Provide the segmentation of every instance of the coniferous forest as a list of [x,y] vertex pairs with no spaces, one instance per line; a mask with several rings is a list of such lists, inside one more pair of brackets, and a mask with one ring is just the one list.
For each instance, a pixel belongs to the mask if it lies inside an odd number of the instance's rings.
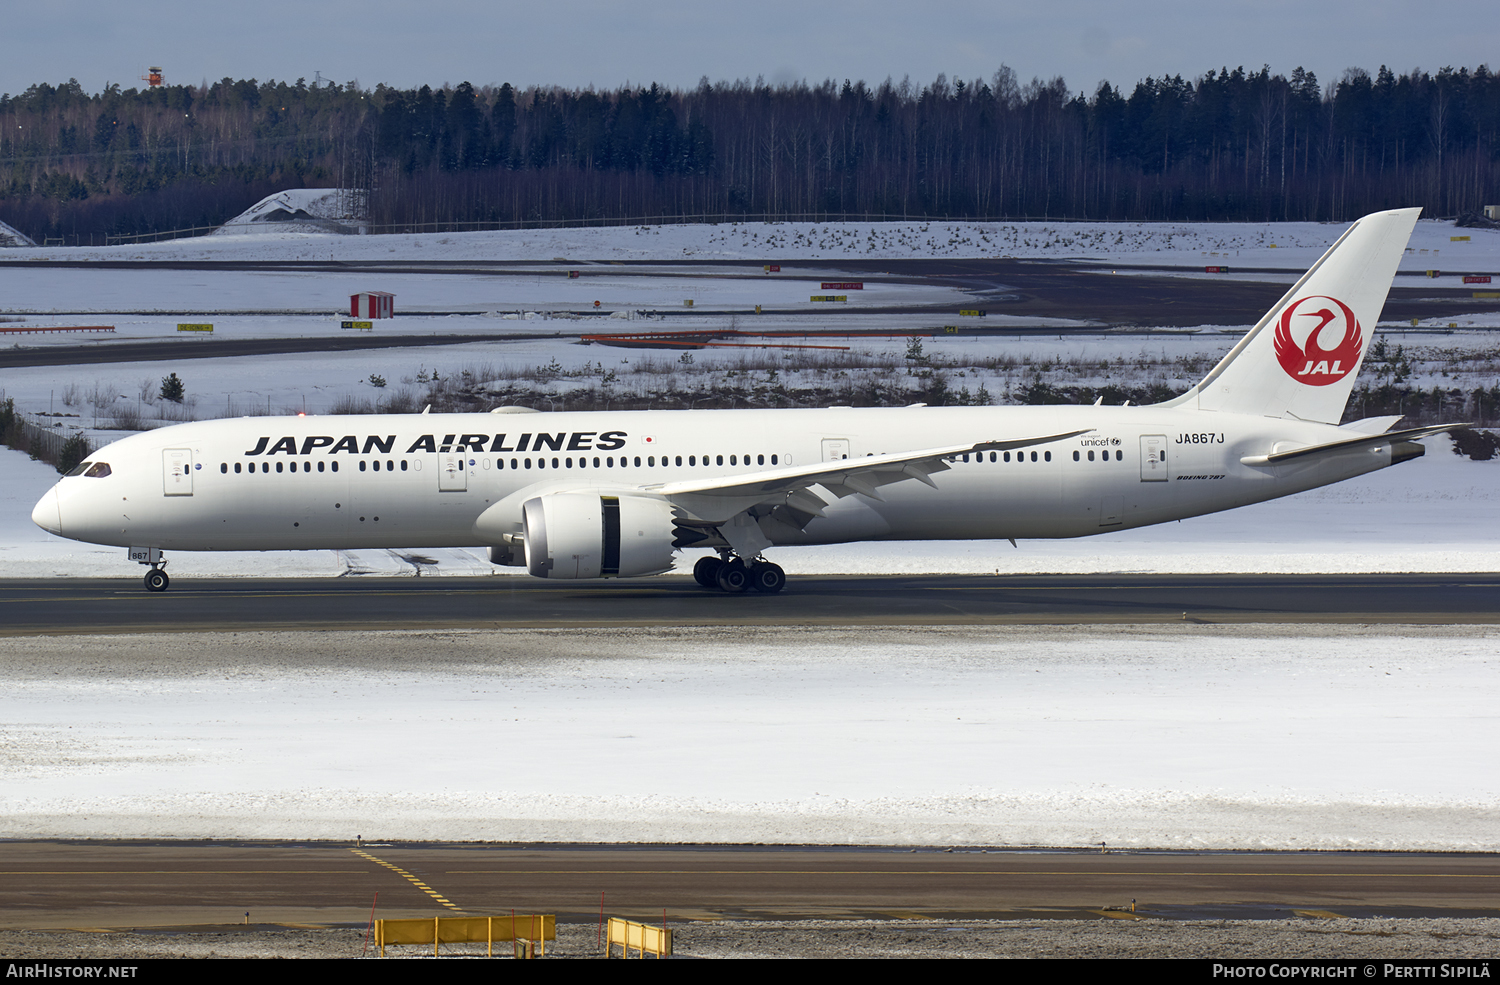
[[0,219],[36,239],[59,238],[71,243],[221,223],[271,192],[294,187],[366,188],[370,223],[381,229],[706,218],[973,217],[1161,220],[1347,220],[1374,209],[1421,205],[1429,216],[1452,216],[1500,201],[1500,80],[1486,66],[1402,74],[1351,69],[1329,86],[1300,68],[1287,75],[1238,69],[1142,80],[1129,93],[1103,82],[1092,94],[1070,91],[1061,78],[1023,84],[1004,65],[988,79],[777,85],[703,80],[696,89],[626,88],[608,91],[461,85],[411,90],[248,80],[85,93],[76,81],[0,96]]

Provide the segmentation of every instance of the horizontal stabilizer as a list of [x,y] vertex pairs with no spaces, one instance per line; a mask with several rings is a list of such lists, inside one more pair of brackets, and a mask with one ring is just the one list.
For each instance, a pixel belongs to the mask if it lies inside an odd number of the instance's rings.
[[1466,424],[1446,424],[1371,435],[1362,435],[1337,441],[1315,445],[1267,455],[1247,456],[1240,459],[1241,464],[1248,466],[1273,466],[1311,457],[1356,447],[1369,446],[1374,450],[1384,444],[1412,440],[1470,426]]

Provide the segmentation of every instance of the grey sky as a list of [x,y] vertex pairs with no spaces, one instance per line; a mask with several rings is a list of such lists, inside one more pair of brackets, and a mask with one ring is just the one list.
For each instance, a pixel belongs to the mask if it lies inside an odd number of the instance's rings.
[[269,0],[231,5],[175,0],[135,3],[71,0],[26,4],[11,0],[0,17],[0,92],[19,93],[38,80],[56,83],[75,77],[92,93],[111,81],[135,87],[149,65],[163,65],[170,83],[194,83],[226,77],[293,80],[321,71],[326,79],[403,87],[459,82],[613,88],[627,82],[691,88],[705,74],[711,80],[764,76],[767,81],[902,78],[924,85],[941,72],[952,78],[988,77],[1004,62],[1024,80],[1062,74],[1073,91],[1093,92],[1101,78],[1128,89],[1142,77],[1179,73],[1191,79],[1211,68],[1268,65],[1280,74],[1304,65],[1327,84],[1349,67],[1435,70],[1500,60],[1500,17],[1492,0],[1330,2],[1277,0],[1257,2],[1134,0],[859,2],[663,0],[640,4],[577,0],[421,4],[392,0],[322,3]]

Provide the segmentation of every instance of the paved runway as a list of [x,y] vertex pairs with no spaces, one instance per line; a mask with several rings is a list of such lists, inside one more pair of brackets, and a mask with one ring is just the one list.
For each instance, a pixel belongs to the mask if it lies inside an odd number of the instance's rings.
[[596,920],[602,892],[608,914],[667,920],[843,918],[1057,918],[1126,917],[1133,898],[1137,915],[1183,919],[1366,916],[1500,916],[1500,856],[1379,853],[1219,853],[722,847],[424,845],[164,842],[0,842],[0,927],[37,929],[223,925],[249,923],[363,923],[378,892],[378,917],[541,911],[580,923]]
[[1211,623],[1359,622],[1437,624],[1486,624],[1500,622],[1500,574],[1300,575],[797,576],[794,572],[781,595],[729,595],[703,589],[683,576],[617,581],[553,582],[521,576],[478,578],[198,579],[179,575],[165,594],[148,594],[137,579],[0,579],[0,635],[204,630],[734,625],[916,625],[1150,623],[1182,620]]

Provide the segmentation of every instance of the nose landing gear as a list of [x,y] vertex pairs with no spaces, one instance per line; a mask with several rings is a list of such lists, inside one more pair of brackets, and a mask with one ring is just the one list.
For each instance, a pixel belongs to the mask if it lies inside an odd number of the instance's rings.
[[730,554],[722,558],[706,557],[699,560],[694,567],[694,578],[701,586],[733,594],[739,594],[751,589],[764,594],[774,594],[780,592],[786,583],[785,573],[780,566],[758,558],[748,565],[740,557]]
[[158,548],[133,547],[127,552],[130,559],[147,566],[149,569],[143,580],[146,590],[159,593],[167,590],[170,580],[164,569],[167,562]]

